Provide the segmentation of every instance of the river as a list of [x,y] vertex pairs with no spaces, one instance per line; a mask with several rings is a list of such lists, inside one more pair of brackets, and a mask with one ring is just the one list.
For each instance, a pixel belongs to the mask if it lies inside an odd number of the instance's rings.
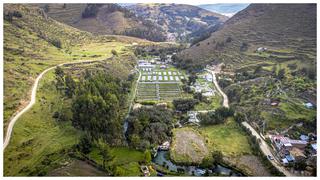
[[232,169],[221,165],[217,165],[216,167],[209,169],[211,168],[202,168],[195,166],[177,165],[170,161],[168,157],[169,157],[169,152],[167,151],[160,151],[160,149],[157,153],[156,157],[154,157],[152,161],[156,164],[161,166],[166,165],[164,166],[168,168],[167,169],[174,172],[178,172],[178,170],[182,171],[182,170],[187,174],[191,176],[204,176],[204,173],[208,170],[210,176],[216,176],[220,175],[225,176],[243,176],[243,174]]

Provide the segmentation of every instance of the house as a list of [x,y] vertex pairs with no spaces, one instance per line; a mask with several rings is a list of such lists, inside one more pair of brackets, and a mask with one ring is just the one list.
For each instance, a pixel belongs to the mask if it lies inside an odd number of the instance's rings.
[[283,165],[285,166],[289,164],[288,160],[285,158],[284,158],[281,160]]
[[212,74],[208,74],[210,73],[206,74],[205,79],[210,82],[214,81],[213,80],[213,78]]
[[168,151],[170,146],[170,145],[169,141],[165,141],[162,145],[159,146],[159,149],[164,151]]
[[315,144],[311,144],[312,149],[312,153],[316,155],[317,153],[317,143],[313,143]]
[[160,68],[162,69],[166,69],[166,65],[161,65]]
[[263,47],[259,47],[258,49],[257,47],[257,52],[262,52],[267,50],[267,48]]
[[144,165],[140,167],[141,171],[143,172],[144,176],[150,176],[150,174],[149,170],[147,166]]
[[309,102],[307,103],[306,103],[303,105],[309,109],[313,108],[313,104]]
[[301,149],[304,149],[307,145],[307,141],[298,140],[294,140],[287,137],[285,137],[282,135],[273,135],[275,136],[270,136],[271,141],[273,142],[279,151],[282,150],[292,150],[293,147]]
[[291,155],[286,155],[285,157],[289,163],[292,162],[296,161],[295,160],[293,156]]
[[197,115],[197,112],[193,111],[188,111],[187,114],[189,117],[188,121],[189,123],[193,123],[198,124],[200,122],[196,115]]
[[303,135],[300,135],[300,140],[305,141],[309,141],[309,136],[305,135],[301,134]]

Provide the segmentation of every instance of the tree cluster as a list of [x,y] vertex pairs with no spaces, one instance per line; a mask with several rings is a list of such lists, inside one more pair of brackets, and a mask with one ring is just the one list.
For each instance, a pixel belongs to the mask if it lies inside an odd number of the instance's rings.
[[72,121],[73,126],[87,132],[93,140],[103,139],[111,145],[121,145],[123,139],[122,128],[122,120],[120,116],[120,111],[125,103],[125,97],[126,91],[123,87],[123,82],[105,73],[98,73],[94,75],[87,75],[86,78],[80,80],[80,81],[76,87],[75,94],[72,103],[72,110],[73,114]]
[[200,113],[198,116],[199,120],[200,118],[200,123],[203,125],[212,125],[221,124],[225,122],[228,117],[232,117],[234,114],[234,110],[232,108],[220,107],[213,112],[204,113]]
[[133,147],[139,149],[146,149],[152,146],[160,144],[169,139],[171,135],[171,129],[173,128],[172,121],[172,112],[166,109],[154,106],[153,108],[147,108],[143,107],[139,109],[133,111],[130,115],[128,119],[128,123],[127,136],[129,140],[129,144]]
[[199,101],[195,99],[189,98],[191,99],[177,99],[173,100],[173,104],[175,108],[175,110],[183,112],[185,112],[189,111],[194,108],[194,107],[198,102],[199,104]]

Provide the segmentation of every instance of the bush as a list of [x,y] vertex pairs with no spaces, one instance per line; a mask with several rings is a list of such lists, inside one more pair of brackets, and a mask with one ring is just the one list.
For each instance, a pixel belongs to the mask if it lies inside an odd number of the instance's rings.
[[49,42],[53,45],[58,48],[59,48],[63,47],[61,45],[61,41],[58,39],[50,39]]

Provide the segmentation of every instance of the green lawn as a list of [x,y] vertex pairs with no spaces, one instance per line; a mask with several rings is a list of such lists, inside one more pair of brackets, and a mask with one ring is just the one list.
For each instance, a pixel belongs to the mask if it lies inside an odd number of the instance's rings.
[[44,162],[49,163],[49,162],[58,161],[64,154],[51,156],[54,154],[59,154],[60,151],[69,148],[78,142],[80,133],[71,126],[71,122],[57,122],[52,116],[54,112],[63,107],[63,103],[67,104],[68,102],[62,100],[54,86],[53,80],[54,78],[53,71],[49,71],[40,82],[38,91],[36,104],[17,121],[14,128],[11,140],[4,153],[4,176],[15,176],[20,175],[24,176],[29,175],[44,169],[42,168],[50,168],[50,164],[42,166]]
[[[135,150],[124,147],[113,147],[115,148],[111,148],[111,153],[114,157],[114,158],[111,164],[117,166],[117,168],[124,170],[123,172],[124,172],[123,176],[137,176],[142,175],[140,169],[140,165],[137,163],[144,160],[144,153],[140,151]],[[100,157],[99,152],[97,148],[93,148],[93,150],[89,153],[89,157],[99,164],[101,165],[103,164],[103,160],[101,156]]]
[[239,156],[245,154],[252,154],[252,151],[248,141],[247,136],[243,130],[239,127],[233,119],[229,119],[225,124],[215,125],[204,127],[202,127],[198,129],[200,133],[201,134],[205,137],[208,147],[211,151],[217,150],[222,152],[225,156],[231,156],[229,157]]

